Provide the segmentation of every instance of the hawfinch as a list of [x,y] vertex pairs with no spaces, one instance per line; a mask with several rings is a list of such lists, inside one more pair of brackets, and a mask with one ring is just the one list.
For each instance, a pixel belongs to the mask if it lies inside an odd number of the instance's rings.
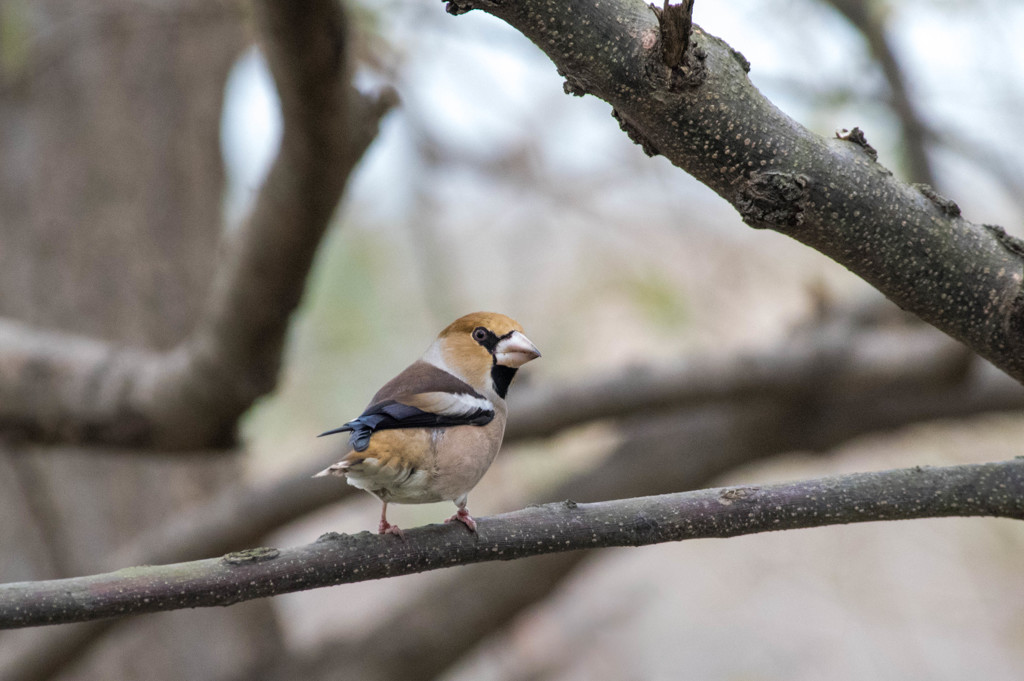
[[389,502],[412,504],[453,500],[458,512],[445,522],[459,521],[475,532],[476,523],[466,508],[467,496],[488,469],[500,449],[506,422],[506,395],[519,367],[541,355],[517,322],[502,314],[479,312],[460,317],[443,330],[422,357],[383,386],[360,416],[323,435],[350,431],[349,445],[352,450],[340,461],[314,476],[346,476],[348,484],[372,493],[384,503],[378,533],[402,535],[401,530],[385,519]]

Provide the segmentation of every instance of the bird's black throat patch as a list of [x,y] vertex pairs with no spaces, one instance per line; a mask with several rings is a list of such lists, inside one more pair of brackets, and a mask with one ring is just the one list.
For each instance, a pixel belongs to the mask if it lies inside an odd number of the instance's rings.
[[518,369],[498,364],[494,364],[491,371],[491,376],[494,389],[497,394],[503,399],[505,398],[510,385],[514,378]]

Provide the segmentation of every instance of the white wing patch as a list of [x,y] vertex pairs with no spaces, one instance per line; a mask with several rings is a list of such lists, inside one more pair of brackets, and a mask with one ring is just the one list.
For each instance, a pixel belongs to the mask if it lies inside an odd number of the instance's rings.
[[423,392],[406,399],[401,399],[402,403],[412,406],[427,412],[452,417],[460,417],[472,415],[480,411],[494,412],[494,405],[488,399],[463,393],[437,392]]

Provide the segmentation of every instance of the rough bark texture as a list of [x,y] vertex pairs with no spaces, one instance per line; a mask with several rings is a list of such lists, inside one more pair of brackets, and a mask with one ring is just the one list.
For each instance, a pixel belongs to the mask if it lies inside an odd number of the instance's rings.
[[649,154],[662,154],[734,205],[749,226],[774,229],[813,247],[858,274],[899,305],[961,341],[1016,378],[1024,381],[1024,245],[996,228],[973,224],[960,217],[958,207],[925,186],[905,184],[877,162],[875,153],[859,130],[827,139],[813,134],[785,115],[760,94],[747,78],[748,62],[730,46],[694,25],[680,66],[670,67],[663,61],[663,31],[656,12],[641,0],[612,0],[600,3],[538,0],[458,0],[447,4],[455,15],[477,7],[500,18],[527,36],[552,59],[573,94],[591,94],[609,102],[623,130]]
[[188,563],[127,568],[111,573],[60,580],[0,585],[0,627],[21,627],[89,620],[135,613],[224,605],[294,591],[421,572],[450,566],[612,546],[640,546],[665,542],[870,521],[959,516],[989,516],[1024,519],[1024,458],[1006,462],[937,468],[922,467],[754,487],[734,487],[585,504],[567,500],[479,520],[476,534],[456,524],[432,525],[407,531],[404,538],[363,532],[357,535],[325,534],[313,544],[292,549],[261,547]]

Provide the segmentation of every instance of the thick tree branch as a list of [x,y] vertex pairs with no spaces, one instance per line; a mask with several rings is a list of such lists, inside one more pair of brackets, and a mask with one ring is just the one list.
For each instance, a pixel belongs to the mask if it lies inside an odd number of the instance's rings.
[[407,531],[404,539],[365,532],[355,535],[326,534],[313,544],[291,549],[258,548],[188,563],[128,568],[111,573],[68,579],[0,585],[0,627],[11,628],[91,620],[130,614],[186,608],[230,605],[252,599],[321,587],[416,573],[451,566],[611,546],[637,546],[699,538],[722,538],[762,532],[882,520],[961,516],[989,516],[1024,519],[1024,458],[1005,462],[937,468],[916,468],[838,476],[794,483],[724,488],[586,504],[569,501],[538,506],[480,520],[477,534],[454,525],[432,525]]
[[16,322],[0,322],[0,427],[43,440],[184,449],[223,446],[233,441],[236,420],[251,403],[274,386],[288,320],[298,303],[316,249],[353,168],[375,135],[377,123],[390,106],[390,95],[372,99],[359,94],[350,86],[345,51],[344,15],[334,0],[306,0],[292,3],[256,2],[256,15],[265,54],[277,84],[285,125],[279,153],[246,221],[225,237],[225,259],[192,334],[179,346],[166,353],[113,346],[91,339],[33,329]]
[[567,91],[580,95],[590,93],[610,103],[622,128],[650,154],[661,154],[731,202],[750,226],[775,229],[813,247],[855,272],[901,306],[961,341],[1016,378],[1024,381],[1024,246],[1001,231],[969,223],[960,217],[958,207],[928,189],[903,183],[877,163],[874,152],[858,129],[840,138],[821,138],[791,120],[756,90],[745,74],[749,64],[732,48],[694,25],[681,66],[671,68],[663,62],[663,35],[656,13],[642,0],[615,0],[599,3],[487,0],[452,0],[447,9],[456,14],[477,7],[508,22],[544,50],[567,80]]

